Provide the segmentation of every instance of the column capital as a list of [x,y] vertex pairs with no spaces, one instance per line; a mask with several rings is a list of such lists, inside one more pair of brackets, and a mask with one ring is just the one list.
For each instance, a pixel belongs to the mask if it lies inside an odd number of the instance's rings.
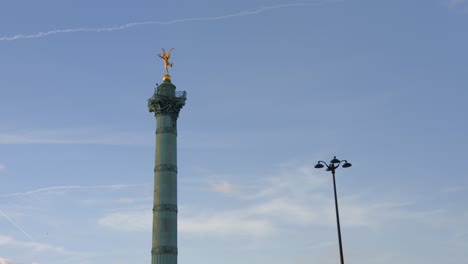
[[180,111],[185,104],[186,98],[186,92],[177,92],[174,96],[170,96],[162,94],[156,92],[148,101],[149,112],[154,112],[155,116],[164,115],[170,115],[176,118],[178,117]]

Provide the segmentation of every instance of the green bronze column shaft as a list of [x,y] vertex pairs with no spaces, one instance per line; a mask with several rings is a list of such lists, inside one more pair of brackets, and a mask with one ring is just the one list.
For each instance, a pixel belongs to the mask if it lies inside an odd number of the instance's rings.
[[177,256],[178,252],[177,245],[177,121],[178,115],[186,100],[186,92],[176,93],[176,88],[171,82],[170,76],[166,75],[162,84],[158,86],[153,96],[149,99],[148,103],[149,111],[154,112],[157,120],[156,139],[156,155],[154,173],[154,192],[153,215],[152,256],[151,264],[177,264]]

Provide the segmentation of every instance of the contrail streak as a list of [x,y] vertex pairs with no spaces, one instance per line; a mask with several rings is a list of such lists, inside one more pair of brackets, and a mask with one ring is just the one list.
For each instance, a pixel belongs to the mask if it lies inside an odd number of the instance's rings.
[[298,3],[284,4],[263,7],[253,10],[247,10],[235,13],[220,16],[206,17],[180,18],[168,21],[156,21],[134,22],[116,26],[95,28],[82,28],[60,29],[53,30],[31,34],[16,34],[18,35],[0,37],[0,41],[11,41],[25,39],[29,39],[46,37],[52,35],[68,33],[89,32],[97,33],[124,30],[133,27],[145,25],[168,25],[178,23],[197,21],[210,21],[221,20],[238,17],[250,16],[257,15],[264,12],[277,9],[308,6],[318,6],[333,2],[338,2],[343,0],[326,0],[322,1],[318,1]]
[[[77,185],[59,186],[54,186],[36,189],[30,191],[13,193],[0,195],[0,198],[4,198],[22,196],[28,196],[34,194],[45,192],[55,191],[59,190],[82,189],[100,189],[104,188],[117,189],[140,186],[144,184],[113,184],[111,185],[106,185],[84,186]],[[2,216],[10,222],[14,226],[25,235],[32,241],[34,241],[33,237],[27,232],[26,232],[24,228],[15,221],[2,210],[0,208],[0,216]]]
[[62,190],[79,189],[96,189],[107,188],[118,189],[144,185],[142,184],[113,184],[111,185],[106,185],[84,186],[77,185],[61,186],[56,186],[41,188],[29,191],[6,194],[0,195],[0,198],[5,198],[19,196],[28,196],[33,194],[45,192]]
[[41,188],[25,192],[21,192],[6,194],[0,195],[0,198],[10,197],[19,196],[25,196],[37,193],[45,192],[50,191],[59,190],[76,189],[81,187],[79,186],[55,186],[51,187]]
[[2,215],[13,225],[25,235],[32,241],[34,241],[33,237],[28,233],[18,224],[10,217],[3,211],[0,208],[0,214]]

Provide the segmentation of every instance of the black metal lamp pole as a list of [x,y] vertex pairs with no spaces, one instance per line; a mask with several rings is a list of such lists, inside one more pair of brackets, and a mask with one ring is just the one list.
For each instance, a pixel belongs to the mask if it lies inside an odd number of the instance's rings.
[[336,216],[337,222],[338,235],[340,254],[341,264],[344,264],[344,260],[342,244],[341,232],[339,216],[338,203],[336,187],[335,172],[335,171],[339,166],[341,163],[345,163],[341,166],[344,168],[348,168],[352,166],[352,164],[347,162],[347,160],[338,160],[335,155],[334,158],[330,161],[330,165],[323,161],[318,161],[318,162],[315,166],[316,169],[327,167],[326,171],[331,171],[333,178],[334,195],[335,201]]

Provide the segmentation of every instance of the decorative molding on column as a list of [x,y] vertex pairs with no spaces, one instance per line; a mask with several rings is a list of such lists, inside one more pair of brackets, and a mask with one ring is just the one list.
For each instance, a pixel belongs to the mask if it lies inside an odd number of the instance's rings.
[[184,91],[182,94],[177,96],[172,97],[164,95],[158,94],[154,94],[148,101],[149,112],[154,112],[156,116],[165,115],[170,115],[177,118],[181,109],[185,104],[186,97],[186,93]]
[[152,254],[167,254],[176,255],[178,254],[178,250],[177,247],[173,246],[156,246],[158,247],[153,247],[151,251]]
[[178,173],[177,172],[177,167],[176,165],[168,164],[160,164],[156,165],[156,166],[154,170],[155,172],[162,171],[170,171]]
[[163,133],[167,133],[177,135],[177,129],[174,127],[163,127],[161,128],[157,128],[156,133],[157,134]]
[[177,213],[178,211],[177,205],[171,204],[158,204],[153,207],[153,212],[157,211],[160,212],[164,211],[175,212]]

